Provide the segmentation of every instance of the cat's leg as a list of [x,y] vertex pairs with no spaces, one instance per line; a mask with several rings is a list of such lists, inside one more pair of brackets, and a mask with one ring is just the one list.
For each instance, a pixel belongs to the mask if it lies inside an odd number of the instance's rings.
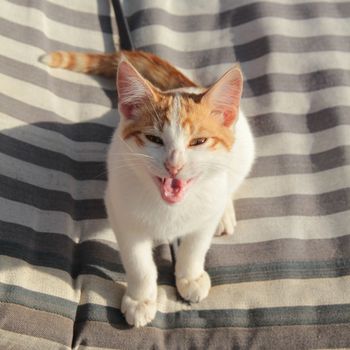
[[215,229],[215,225],[214,227],[209,227],[204,231],[192,234],[181,238],[181,243],[177,253],[175,270],[176,280],[176,284],[178,291],[183,298],[191,302],[198,302],[207,297],[211,286],[210,278],[208,274],[204,269],[205,256],[210,246]]
[[237,223],[236,220],[233,198],[230,198],[226,206],[224,213],[216,230],[215,236],[229,235],[233,235],[235,227]]
[[157,292],[157,271],[152,254],[152,241],[139,241],[133,238],[133,241],[130,236],[126,239],[118,240],[123,264],[126,271],[127,285],[127,290],[122,300],[121,309],[128,324],[140,327],[145,325],[153,320],[157,310],[156,306]]

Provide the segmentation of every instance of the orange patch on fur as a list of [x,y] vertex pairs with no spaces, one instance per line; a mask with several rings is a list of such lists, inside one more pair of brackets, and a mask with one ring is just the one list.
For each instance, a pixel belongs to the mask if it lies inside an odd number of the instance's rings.
[[76,56],[71,54],[69,54],[68,57],[68,61],[65,67],[66,69],[73,70],[75,68],[76,64]]
[[93,54],[88,54],[86,57],[86,67],[90,67],[88,68],[92,70],[92,71],[96,71],[96,68],[100,62],[100,58],[97,56]]
[[213,149],[216,149],[216,146],[219,142],[219,140],[215,138],[213,138],[213,141],[211,145],[209,146]]
[[212,139],[213,141],[210,148],[215,148],[219,143],[228,150],[232,148],[234,141],[234,135],[232,129],[225,126],[219,123],[218,120],[211,115],[211,111],[205,104],[201,103],[197,100],[195,100],[190,97],[180,96],[181,104],[181,109],[180,114],[181,118],[181,124],[184,130],[188,133],[189,139],[199,138],[203,137]]
[[[193,87],[197,85],[179,71],[168,62],[151,53],[139,51],[124,51],[113,53],[91,53],[57,51],[49,53],[50,61],[49,65],[54,68],[63,68],[84,73],[103,75],[111,78],[115,78],[119,62],[123,54],[127,59],[138,71],[142,76],[148,80],[155,86],[161,90],[168,90],[183,87]],[[85,64],[76,64],[77,58],[78,54],[81,60],[85,60]],[[67,60],[68,64],[62,65],[64,56],[70,56]]]
[[54,52],[53,54],[52,52],[50,66],[53,67],[60,67],[63,61],[63,54],[60,52]]
[[155,86],[164,91],[184,87],[194,87],[197,85],[189,79],[169,63],[168,62],[153,54],[147,52],[137,51],[122,51],[122,53],[128,60],[138,71],[141,75],[149,81]]
[[154,101],[150,101],[150,103],[139,106],[135,106],[135,116],[134,120],[130,120],[127,124],[122,132],[122,137],[126,139],[136,134],[145,133],[151,133],[156,130],[162,131],[165,123],[169,123],[169,111],[173,100],[173,96],[167,96],[161,95],[156,93],[154,97]]
[[194,127],[190,119],[188,118],[186,118],[182,120],[181,123],[182,128],[189,134],[193,134],[194,132]]
[[[190,97],[180,96],[180,107],[179,114],[181,127],[188,136],[189,141],[196,138],[207,138],[211,140],[210,149],[217,149],[218,146],[221,146],[228,150],[232,148],[234,141],[234,135],[232,129],[221,124],[217,119],[212,116],[209,108],[198,100],[196,101]],[[173,94],[156,94],[153,104],[155,109],[153,107],[145,105],[136,107],[138,109],[137,114],[140,116],[133,120],[129,121],[122,133],[123,138],[126,139],[142,133],[151,133],[155,130],[162,131],[165,123],[169,122],[169,116],[171,115],[174,98]],[[144,143],[140,137],[138,141],[135,137],[136,142],[141,146],[140,140]]]

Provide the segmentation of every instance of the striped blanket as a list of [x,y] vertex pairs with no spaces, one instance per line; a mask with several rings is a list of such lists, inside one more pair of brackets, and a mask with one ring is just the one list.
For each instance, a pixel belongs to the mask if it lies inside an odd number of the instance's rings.
[[174,288],[172,257],[169,244],[160,242],[155,251],[159,274],[158,312],[153,323],[143,329],[134,329],[127,326],[120,311],[120,302],[125,286],[125,278],[115,238],[108,224],[102,198],[106,182],[105,155],[111,135],[118,122],[114,81],[45,67],[36,60],[44,53],[53,50],[114,51],[115,18],[107,0],[2,0],[0,16],[0,349],[239,349],[280,349],[341,348],[350,347],[350,54],[350,2],[342,0],[268,0],[205,1],[124,0],[124,5],[135,47],[153,52],[167,59],[192,79],[204,85],[211,83],[236,61],[240,62],[246,78],[242,105],[256,136],[257,160],[254,169],[238,193],[236,201],[238,225],[234,236],[215,238],[207,258],[207,269],[211,276],[213,287],[208,298],[199,304],[189,305],[179,299]]

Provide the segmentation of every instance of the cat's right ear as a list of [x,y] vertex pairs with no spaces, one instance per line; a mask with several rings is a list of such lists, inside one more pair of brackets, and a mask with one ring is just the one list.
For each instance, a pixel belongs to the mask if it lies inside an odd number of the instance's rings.
[[154,93],[153,88],[137,71],[130,63],[125,60],[123,60],[119,63],[118,68],[116,81],[118,96],[118,103],[119,109],[125,118],[130,119],[134,119],[138,118],[138,111],[142,105],[150,102],[150,99],[154,99]]

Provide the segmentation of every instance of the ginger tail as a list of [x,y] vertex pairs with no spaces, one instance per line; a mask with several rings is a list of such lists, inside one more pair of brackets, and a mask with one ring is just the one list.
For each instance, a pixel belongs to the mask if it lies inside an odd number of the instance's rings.
[[168,62],[151,53],[139,51],[122,51],[114,53],[88,53],[74,52],[56,51],[40,56],[39,61],[53,68],[62,68],[74,71],[88,74],[101,75],[111,78],[115,78],[119,61],[123,55],[144,77],[161,90],[167,90],[184,87],[195,87],[197,85],[180,72]]
[[62,68],[78,72],[89,74],[103,75],[109,77],[114,77],[117,69],[117,59],[118,54],[108,54],[88,53],[70,52],[60,51],[56,51],[44,55],[39,58],[39,61],[51,67],[56,68]]

